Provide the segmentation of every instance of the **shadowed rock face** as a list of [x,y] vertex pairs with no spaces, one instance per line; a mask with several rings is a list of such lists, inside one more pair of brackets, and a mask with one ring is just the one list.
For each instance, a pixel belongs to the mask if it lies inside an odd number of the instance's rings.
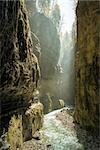
[[[0,129],[3,128],[8,127],[8,125],[10,118],[14,113],[23,112],[30,104],[30,103],[34,98],[33,94],[37,86],[37,84],[39,76],[39,69],[38,62],[36,57],[33,53],[33,49],[37,43],[33,42],[33,48],[32,46],[31,38],[30,34],[28,18],[27,19],[26,11],[23,0],[15,1],[16,0],[13,0],[9,1],[0,1],[0,19],[1,17],[0,24],[0,75],[0,118]],[[36,40],[34,35],[34,41]]]
[[39,39],[41,47],[41,61],[40,59],[41,72],[42,78],[50,78],[54,73],[54,67],[55,67],[57,63],[59,58],[60,44],[59,36],[57,35],[57,31],[55,26],[53,24],[51,20],[42,14],[38,13],[34,14],[36,15],[30,17],[30,23],[32,32],[34,32],[37,36]]
[[[44,106],[44,112],[47,112],[52,110],[52,108],[57,108],[56,105],[55,103],[54,105],[54,101],[58,101],[59,100],[56,100],[54,95],[57,95],[56,97],[58,97],[58,95],[57,91],[58,91],[55,86],[57,85],[57,81],[56,79],[57,77],[54,78],[55,74],[55,66],[57,65],[59,57],[60,49],[60,43],[59,36],[57,33],[57,27],[54,23],[53,25],[53,20],[50,19],[47,14],[43,11],[44,15],[38,12],[37,13],[38,9],[34,9],[36,6],[36,1],[30,0],[29,1],[25,0],[29,16],[30,25],[31,29],[31,34],[33,43],[36,43],[35,47],[33,47],[33,51],[37,57],[38,58],[41,70],[41,74],[40,91],[40,99]],[[50,97],[53,97],[53,105],[51,104],[52,99],[47,96],[48,92],[50,95]],[[37,49],[39,41],[40,41],[40,45],[41,49]],[[41,5],[41,10],[44,10],[44,6]],[[47,10],[48,13],[49,9],[49,7]],[[34,41],[34,36],[36,37]],[[56,102],[58,103],[60,102]]]
[[79,123],[84,127],[88,129],[97,129],[99,126],[99,86],[98,82],[99,76],[99,57],[98,59],[99,53],[99,1],[80,1],[78,2],[77,11],[77,42],[76,61],[76,90],[75,113],[75,120]]

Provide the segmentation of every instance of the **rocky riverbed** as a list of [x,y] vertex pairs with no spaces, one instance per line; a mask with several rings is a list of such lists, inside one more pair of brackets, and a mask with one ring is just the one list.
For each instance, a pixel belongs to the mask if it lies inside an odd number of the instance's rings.
[[43,128],[35,134],[32,140],[30,141],[25,142],[23,146],[23,150],[99,150],[100,143],[98,142],[100,141],[99,137],[91,135],[87,132],[84,130],[80,128],[78,124],[76,125],[73,120],[73,110],[67,107],[62,109],[56,110],[46,115],[45,114]]

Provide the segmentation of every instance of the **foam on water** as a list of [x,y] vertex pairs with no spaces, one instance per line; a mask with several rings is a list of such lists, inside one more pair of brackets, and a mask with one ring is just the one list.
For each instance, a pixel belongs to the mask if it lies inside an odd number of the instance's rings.
[[77,136],[72,134],[72,132],[69,132],[62,124],[60,120],[56,119],[56,117],[57,113],[61,111],[61,108],[60,110],[56,110],[46,115],[45,114],[43,127],[41,131],[42,132],[46,135],[51,143],[51,144],[54,149],[55,150],[83,150],[83,146],[78,142]]

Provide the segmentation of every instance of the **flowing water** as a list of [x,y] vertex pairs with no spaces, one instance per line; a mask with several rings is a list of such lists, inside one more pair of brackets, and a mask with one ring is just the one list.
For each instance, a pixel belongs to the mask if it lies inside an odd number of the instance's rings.
[[66,128],[64,126],[61,121],[56,118],[56,115],[62,110],[60,109],[61,110],[56,110],[46,115],[45,114],[43,127],[41,131],[41,133],[42,133],[48,137],[48,139],[50,142],[53,148],[53,150],[83,150],[83,149],[82,145],[78,142],[77,136],[74,134],[73,136],[73,133]]

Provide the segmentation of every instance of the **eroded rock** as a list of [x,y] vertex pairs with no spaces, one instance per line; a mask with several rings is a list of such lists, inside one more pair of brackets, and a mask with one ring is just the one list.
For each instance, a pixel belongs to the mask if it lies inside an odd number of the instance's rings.
[[39,102],[37,103],[32,104],[29,108],[25,113],[25,115],[23,115],[23,133],[24,141],[28,140],[32,138],[33,135],[34,137],[34,133],[42,127],[43,121],[43,105]]
[[59,57],[60,51],[60,43],[59,36],[57,32],[57,30],[55,26],[50,19],[42,14],[38,13],[35,13],[37,14],[31,16],[30,18],[30,22],[31,30],[38,38],[40,42],[41,48],[41,57],[40,62],[41,70],[41,74],[42,78],[47,78],[47,79],[51,77],[52,77],[53,73],[54,75],[55,70],[55,66],[57,65]]
[[[0,64],[1,62],[0,69],[0,110],[0,130],[1,130],[0,134],[2,134],[3,128],[8,132],[7,135],[9,143],[10,143],[11,149],[16,150],[17,147],[22,147],[23,141],[23,131],[24,131],[23,127],[24,125],[23,116],[25,116],[26,109],[28,109],[31,104],[32,101],[34,101],[34,93],[37,87],[40,74],[40,72],[37,58],[36,57],[33,52],[33,50],[36,46],[36,42],[33,42],[33,48],[32,45],[31,34],[26,9],[24,4],[24,0],[14,1],[16,0],[12,0],[10,1],[0,1],[0,19],[1,17],[0,26]],[[34,130],[35,130],[40,127],[42,123],[38,118],[42,118],[43,117],[42,113],[41,113],[37,111],[35,115],[36,115],[35,118],[37,118],[37,122],[35,122]],[[33,126],[32,125],[29,119],[27,121],[27,125]]]
[[76,89],[75,94],[76,92],[75,111],[75,118],[76,122],[80,123],[81,126],[86,128],[87,129],[92,130],[90,129],[97,130],[99,127],[99,116],[100,118],[99,111],[99,64],[99,31],[99,1],[83,1],[79,0],[77,8],[77,42],[76,61],[76,67],[75,65],[76,71],[76,75],[75,79]]

